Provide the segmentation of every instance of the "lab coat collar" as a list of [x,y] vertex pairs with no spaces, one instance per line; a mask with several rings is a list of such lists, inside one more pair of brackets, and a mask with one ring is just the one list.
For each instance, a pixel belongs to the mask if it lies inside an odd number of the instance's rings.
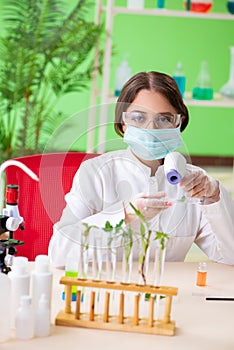
[[134,160],[134,162],[136,162],[138,166],[142,168],[142,169],[145,173],[146,174],[150,177],[160,176],[162,174],[163,170],[163,165],[160,165],[157,170],[154,176],[151,176],[151,168],[144,164],[135,156],[130,147],[129,146],[126,150],[128,154],[130,159]]

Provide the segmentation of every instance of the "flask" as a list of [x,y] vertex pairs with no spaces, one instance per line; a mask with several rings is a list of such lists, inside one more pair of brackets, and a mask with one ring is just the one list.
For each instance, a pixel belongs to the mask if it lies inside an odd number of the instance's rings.
[[46,255],[38,255],[35,259],[35,269],[31,274],[31,289],[32,303],[34,311],[36,311],[38,307],[38,303],[40,298],[42,294],[45,294],[45,296],[48,300],[49,308],[51,310],[52,285],[52,281],[53,277],[52,273],[49,269],[49,257]]
[[228,0],[227,3],[227,7],[228,11],[232,14],[234,14],[234,0]]
[[127,6],[128,8],[137,9],[143,9],[144,7],[144,0],[128,0],[127,2]]
[[186,79],[183,68],[182,63],[179,61],[177,64],[176,68],[173,74],[173,77],[176,82],[182,96],[184,99],[185,87],[186,83]]
[[13,262],[12,270],[10,271],[8,275],[11,280],[12,290],[11,314],[11,324],[15,326],[15,322],[16,310],[19,308],[20,304],[20,300],[22,295],[29,295],[30,281],[30,276],[27,270],[28,258],[19,256],[20,257],[14,257]]
[[0,272],[0,308],[1,312],[0,323],[0,342],[2,342],[7,341],[10,337],[10,314],[9,310],[11,302],[11,281],[8,276],[8,275],[5,274]]
[[197,275],[197,280],[196,285],[199,286],[206,286],[207,270],[207,266],[206,262],[200,262],[198,266]]
[[50,335],[50,312],[49,307],[48,300],[45,295],[46,294],[42,294],[39,300],[38,307],[36,311],[35,320],[35,336],[41,337],[45,337]]
[[24,340],[33,338],[34,334],[34,315],[31,303],[31,297],[28,295],[22,295],[20,301],[20,306],[17,311],[16,313],[15,328],[15,334],[16,338],[20,339],[24,339]]
[[197,81],[197,85],[194,88],[192,92],[192,98],[196,100],[212,100],[213,98],[213,89],[211,86],[211,80],[209,70],[208,62],[206,61],[202,61],[201,64],[200,71],[198,75]]
[[184,7],[188,10],[192,11],[193,12],[206,13],[210,11],[213,5],[213,0],[188,0],[184,2]]
[[119,96],[122,88],[125,83],[131,76],[131,69],[128,64],[127,60],[124,59],[121,63],[117,68],[116,70],[115,81],[115,87],[114,94],[117,98]]
[[[231,47],[230,48],[231,59],[230,62],[230,68],[229,79],[227,83],[221,88],[220,93],[222,95],[225,97],[234,99],[234,46],[233,46]],[[233,3],[234,5],[234,2]]]

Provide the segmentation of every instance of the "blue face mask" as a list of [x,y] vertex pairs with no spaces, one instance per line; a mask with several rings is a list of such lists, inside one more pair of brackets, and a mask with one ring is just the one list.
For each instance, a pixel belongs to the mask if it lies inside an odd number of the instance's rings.
[[182,145],[182,140],[180,131],[180,127],[176,128],[166,129],[147,129],[137,128],[131,125],[127,125],[127,129],[124,135],[124,142],[128,144],[134,153],[139,157],[145,160],[152,160],[165,158],[167,154],[173,151]]

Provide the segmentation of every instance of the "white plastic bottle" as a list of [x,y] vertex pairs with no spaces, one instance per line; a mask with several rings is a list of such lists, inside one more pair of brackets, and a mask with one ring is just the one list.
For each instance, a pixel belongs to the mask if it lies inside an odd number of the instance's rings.
[[45,337],[50,335],[50,311],[49,307],[48,300],[45,295],[46,294],[42,294],[39,300],[38,307],[36,311],[35,318],[35,336],[40,337]]
[[16,312],[20,305],[20,299],[22,295],[29,295],[30,287],[30,276],[27,270],[28,260],[28,258],[21,256],[17,257],[14,257],[13,262],[12,270],[8,273],[9,278],[11,279],[12,291],[11,315],[11,325],[14,326],[15,324],[15,318]]
[[31,289],[32,303],[35,313],[38,307],[39,300],[42,294],[45,294],[45,297],[48,299],[49,309],[51,309],[52,286],[53,275],[49,268],[49,257],[46,255],[38,255],[35,259],[35,269],[31,274]]
[[19,339],[24,339],[24,340],[33,338],[34,336],[34,315],[31,303],[31,297],[28,295],[22,295],[20,301],[20,306],[17,311],[16,313],[15,326],[15,337]]
[[0,273],[0,310],[1,314],[0,319],[0,342],[2,342],[7,341],[10,337],[10,314],[9,309],[11,302],[11,281],[7,275],[3,273]]
[[127,60],[124,59],[121,63],[117,68],[116,70],[115,81],[115,85],[114,94],[117,98],[119,96],[123,86],[126,82],[131,76],[131,69],[128,64]]

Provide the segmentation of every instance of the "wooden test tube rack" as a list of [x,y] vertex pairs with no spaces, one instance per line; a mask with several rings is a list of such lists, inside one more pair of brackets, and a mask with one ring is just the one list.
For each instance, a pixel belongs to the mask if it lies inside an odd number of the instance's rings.
[[[65,291],[66,295],[65,304],[65,309],[59,312],[55,320],[56,325],[90,328],[131,332],[166,335],[174,335],[175,331],[175,321],[172,321],[170,316],[171,312],[172,297],[177,295],[178,289],[174,287],[164,286],[157,287],[146,285],[140,285],[128,283],[121,283],[83,279],[79,279],[72,277],[65,277],[65,276],[60,279],[60,284],[65,285]],[[72,310],[71,303],[72,286],[84,287],[91,288],[89,313],[81,313],[81,290],[78,289],[75,307],[75,311]],[[160,319],[154,319],[154,296],[158,294],[165,296],[164,318]],[[150,293],[148,318],[139,318],[139,297],[140,293]],[[121,291],[119,295],[119,311],[118,315],[109,315],[110,294],[110,290]],[[105,289],[105,296],[104,309],[102,314],[95,314],[95,289]],[[133,315],[125,317],[124,312],[124,292],[132,292],[134,298],[134,306]]]

